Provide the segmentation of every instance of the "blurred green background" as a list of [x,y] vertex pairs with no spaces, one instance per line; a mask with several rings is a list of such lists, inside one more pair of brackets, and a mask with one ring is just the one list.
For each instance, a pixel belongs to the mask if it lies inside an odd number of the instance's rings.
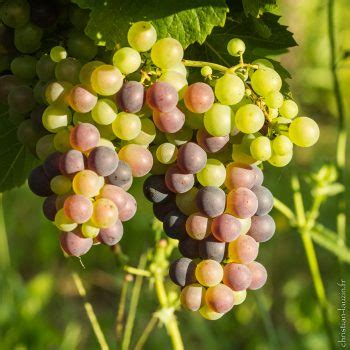
[[[66,259],[60,250],[56,229],[41,215],[41,200],[30,193],[26,185],[4,194],[2,198],[3,215],[0,219],[0,350],[49,349],[98,349],[98,345],[84,311],[83,302],[79,296],[72,279],[72,272],[78,272],[88,291],[88,298],[94,308],[111,348],[116,348],[115,331],[115,321],[124,273],[121,268],[120,259],[106,247],[98,246],[83,258],[84,270],[78,259]],[[274,239],[262,247],[259,259],[268,269],[270,279],[262,291],[249,293],[246,302],[216,322],[207,321],[196,315],[182,311],[177,313],[186,349],[219,350],[246,349],[262,350],[267,349],[328,349],[326,335],[302,244],[298,233],[290,228],[287,220],[274,210],[278,229]],[[268,165],[265,170],[265,183],[277,197],[288,204],[292,204],[292,191],[290,187],[291,172],[297,171],[301,178],[328,162],[335,161],[337,124],[335,103],[329,64],[330,53],[327,32],[327,0],[282,0],[279,5],[283,23],[289,26],[299,45],[280,58],[294,79],[290,82],[294,96],[304,114],[315,118],[321,126],[321,138],[317,145],[310,149],[296,150],[294,161],[284,169],[273,169]],[[155,238],[151,228],[152,216],[150,206],[141,194],[141,183],[136,183],[134,189],[139,205],[138,215],[126,225],[122,246],[123,252],[128,256],[130,265],[136,265],[140,255],[147,245],[152,245]],[[337,258],[317,246],[317,254],[329,301],[333,328],[336,336],[339,329],[339,313],[340,293],[336,282],[341,278],[346,279],[347,266],[339,273]],[[142,333],[149,319],[158,306],[154,291],[148,282],[144,281],[132,342],[133,346]],[[336,20],[337,52],[350,52],[350,8],[348,0],[337,0],[336,5]],[[338,56],[338,70],[346,103],[347,115],[350,107],[350,59]],[[171,345],[164,328],[157,327],[148,340],[145,349],[170,349]],[[332,229],[336,229],[336,199],[331,199],[323,206],[320,221]],[[310,199],[309,187],[303,182],[303,192],[307,204]]]

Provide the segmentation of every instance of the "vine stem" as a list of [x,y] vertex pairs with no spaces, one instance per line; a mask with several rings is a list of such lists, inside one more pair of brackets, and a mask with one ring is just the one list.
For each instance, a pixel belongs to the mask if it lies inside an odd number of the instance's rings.
[[154,315],[153,315],[147,324],[142,334],[137,342],[135,347],[134,350],[142,350],[142,349],[151,333],[157,324],[158,322],[158,318]]
[[109,347],[107,343],[104,335],[101,328],[96,316],[96,315],[90,302],[87,301],[86,296],[87,294],[81,279],[77,273],[73,273],[72,276],[77,289],[80,296],[84,301],[84,307],[89,320],[92,327],[97,340],[100,346],[100,350],[109,350]]
[[328,307],[324,285],[321,275],[317,257],[313,242],[311,238],[310,231],[312,229],[314,221],[318,214],[322,200],[316,196],[312,208],[307,218],[305,211],[302,194],[301,194],[299,178],[294,174],[292,177],[292,184],[294,204],[296,212],[297,223],[306,255],[314,286],[317,298],[320,306],[324,324],[327,331],[330,349],[334,349],[333,334],[332,328],[328,318]]
[[[343,97],[337,72],[336,51],[335,26],[334,23],[334,10],[335,0],[328,0],[328,9],[327,13],[328,21],[328,33],[330,49],[330,68],[332,74],[333,86],[336,102],[338,117],[338,128],[337,143],[336,160],[341,182],[345,187],[346,179],[346,166],[347,126],[343,103]],[[339,242],[339,244],[344,245],[346,241],[346,193],[344,192],[339,195],[337,222],[337,227]]]
[[243,61],[236,65],[231,67],[227,67],[222,65],[204,61],[184,60],[182,61],[185,66],[192,67],[196,67],[201,68],[205,66],[208,66],[215,70],[223,72],[233,73],[242,68],[250,68],[257,69],[258,67],[257,65],[247,64],[248,63],[243,63]]

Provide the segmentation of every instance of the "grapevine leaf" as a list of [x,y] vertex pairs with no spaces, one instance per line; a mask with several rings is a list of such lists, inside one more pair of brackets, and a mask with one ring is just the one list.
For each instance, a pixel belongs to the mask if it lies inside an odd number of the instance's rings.
[[224,26],[228,9],[225,0],[193,0],[190,2],[183,0],[169,0],[165,3],[161,0],[138,1],[120,0],[93,1],[91,0],[72,0],[78,5],[83,8],[88,8],[91,10],[89,22],[85,30],[86,34],[96,41],[100,45],[105,45],[109,48],[114,48],[118,45],[122,46],[127,45],[126,35],[131,23],[143,20],[152,22],[156,29],[159,38],[168,37],[170,36],[180,41],[183,46],[186,47],[195,42],[203,43],[212,30],[216,26]]
[[3,115],[1,116],[0,133],[0,155],[1,159],[0,168],[0,192],[3,192],[19,186],[23,184],[27,178],[29,173],[38,161],[17,139],[16,132],[17,127],[10,122]]

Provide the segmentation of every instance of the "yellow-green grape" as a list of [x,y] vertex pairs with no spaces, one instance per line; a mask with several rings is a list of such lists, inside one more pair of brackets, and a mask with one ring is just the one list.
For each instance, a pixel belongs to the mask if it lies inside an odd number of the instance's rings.
[[90,170],[82,170],[75,175],[73,179],[72,186],[75,193],[78,194],[82,195],[89,198],[98,195],[99,192],[101,187],[101,180],[99,176],[94,172]]
[[91,112],[85,113],[74,112],[73,117],[73,124],[76,125],[80,123],[87,123],[94,124],[94,121],[92,117]]
[[239,103],[245,95],[245,87],[243,81],[235,74],[229,74],[227,73],[217,80],[215,86],[215,95],[219,101],[221,103],[225,105],[233,105]]
[[91,221],[94,225],[100,228],[106,228],[110,227],[115,224],[118,219],[118,209],[114,202],[109,199],[103,198],[98,198],[94,203],[93,207],[94,207],[92,216]]
[[102,146],[107,147],[113,150],[115,150],[115,147],[113,143],[109,140],[104,138],[100,138],[99,143],[98,141],[97,147]]
[[148,145],[153,142],[156,136],[156,129],[154,124],[152,120],[147,118],[143,118],[142,120],[141,118],[141,132],[139,133],[137,137],[130,141],[132,143],[142,145]]
[[93,71],[99,66],[104,65],[104,62],[100,61],[91,61],[83,65],[79,73],[79,79],[82,84],[92,85],[91,84],[91,76]]
[[292,119],[296,117],[299,111],[298,106],[293,100],[285,100],[281,106],[279,108],[279,113],[280,113],[282,117],[290,119]]
[[63,208],[56,213],[54,223],[57,228],[62,231],[66,232],[70,232],[77,228],[78,224],[74,222],[69,218],[65,215],[64,210]]
[[203,187],[204,186],[214,186],[219,187],[224,183],[226,176],[226,170],[224,165],[219,160],[215,159],[208,159],[205,167],[198,173],[197,174],[197,179]]
[[110,124],[116,119],[117,115],[117,108],[115,104],[112,100],[105,98],[101,99],[99,99],[94,107],[91,112],[92,119],[97,123],[101,125],[106,125]]
[[284,99],[283,95],[278,91],[271,91],[266,95],[265,100],[266,105],[270,108],[276,109],[281,107],[283,103]]
[[274,67],[272,63],[269,60],[265,59],[257,59],[252,62],[252,65],[257,65],[258,67],[258,69],[274,69]]
[[93,225],[94,224],[90,221],[87,222],[82,224],[81,228],[81,232],[84,237],[89,238],[94,238],[99,234],[100,230],[101,229]]
[[164,164],[170,164],[174,163],[177,157],[178,150],[176,146],[174,144],[168,143],[164,143],[159,146],[158,147],[156,151],[156,156],[158,160],[158,161]]
[[268,162],[272,165],[276,167],[283,167],[287,165],[291,160],[293,155],[292,151],[291,153],[290,153],[283,155],[272,154],[272,155],[268,160]]
[[120,112],[115,120],[112,124],[113,131],[117,137],[123,140],[129,141],[135,138],[140,134],[141,130],[141,121],[139,117],[135,114],[128,113],[124,112]]
[[240,235],[242,235],[246,234],[249,230],[251,226],[251,217],[243,219],[241,218],[236,218],[239,222],[240,220],[241,226]]
[[193,130],[190,128],[186,126],[175,133],[168,133],[165,135],[167,140],[171,143],[176,144],[174,145],[179,146],[186,143],[192,139],[193,134]]
[[67,58],[67,52],[64,47],[60,46],[56,46],[52,48],[50,52],[50,57],[54,62],[58,62],[66,58]]
[[170,72],[168,71],[176,72],[182,75],[186,78],[188,73],[186,67],[182,62],[178,62],[178,63],[170,67],[171,68],[162,69],[162,72]]
[[223,269],[220,263],[214,260],[208,259],[207,260],[203,260],[196,266],[195,275],[198,282],[202,285],[206,287],[209,287],[214,286],[218,284],[222,281],[223,275]]
[[253,88],[255,92],[262,96],[266,97],[271,91],[279,91],[282,86],[282,81],[280,76],[275,70],[271,69],[258,69],[252,74],[251,79],[251,83]]
[[132,48],[128,47],[124,47],[115,52],[113,56],[113,65],[119,69],[124,75],[127,75],[134,72],[140,67],[141,63],[141,57],[138,51]]
[[67,177],[62,175],[58,175],[54,177],[53,177],[50,182],[50,186],[53,192],[58,195],[63,195],[67,193],[71,190],[72,185],[71,180]]
[[204,126],[208,133],[214,136],[225,136],[230,134],[232,125],[232,121],[233,117],[232,115],[232,111],[230,107],[219,103],[214,103],[212,107],[204,114]]
[[96,68],[92,73],[91,78],[91,85],[94,91],[100,95],[109,96],[113,95],[119,91],[122,86],[123,82],[123,76],[119,69],[111,65],[101,65]]
[[141,21],[133,24],[130,28],[127,35],[130,46],[136,50],[140,52],[144,52],[150,50],[156,41],[157,39],[157,34],[155,29],[150,22]]
[[256,163],[257,160],[251,156],[250,150],[250,146],[252,142],[255,138],[255,136],[251,134],[247,134],[249,135],[245,135],[240,144],[233,144],[232,147],[232,158],[234,161],[243,163],[250,164]]
[[40,160],[44,161],[47,157],[48,156],[56,150],[54,144],[54,136],[56,135],[50,134],[49,135],[45,135],[43,136],[37,141],[36,146],[36,154]]
[[221,318],[224,314],[222,313],[218,313],[212,310],[205,304],[204,306],[199,309],[199,313],[200,313],[202,317],[208,320],[217,320]]
[[65,105],[63,104],[68,105],[68,98],[70,91],[73,87],[74,86],[70,83],[65,81],[55,81],[48,84],[45,90],[45,98],[47,103],[50,104],[57,103],[55,104]]
[[279,114],[279,110],[278,109],[270,108],[268,110],[270,118],[272,119],[277,118]]
[[62,153],[63,153],[71,149],[70,140],[70,132],[68,128],[65,128],[60,130],[54,135],[53,139],[53,143],[56,150]]
[[290,153],[293,152],[293,144],[289,138],[287,136],[283,135],[278,135],[272,142],[272,146],[273,152],[274,154],[282,156]]
[[186,215],[190,216],[192,214],[199,211],[196,204],[196,198],[198,191],[199,190],[195,187],[184,193],[180,193],[176,194],[176,204],[180,211]]
[[155,65],[161,68],[169,68],[180,62],[183,58],[184,52],[180,42],[175,39],[171,38],[165,38],[161,39],[154,44],[151,51],[151,59]]
[[271,147],[271,142],[268,137],[263,136],[259,136],[251,142],[250,147],[250,152],[253,158],[260,161],[264,161],[268,160],[271,156],[272,152]]
[[201,68],[201,75],[204,77],[208,77],[212,75],[212,68],[209,66],[205,66]]
[[306,117],[298,117],[292,121],[289,127],[289,137],[292,142],[297,145],[301,147],[309,147],[315,144],[318,140],[320,133],[319,128],[317,124],[313,119]]
[[70,109],[64,106],[52,105],[46,108],[43,114],[42,121],[45,128],[49,131],[53,133],[57,132],[61,129],[65,128],[70,124],[71,118],[71,114]]
[[257,106],[253,104],[248,104],[239,108],[235,115],[235,126],[242,132],[247,134],[251,134],[256,132],[260,130],[264,125],[265,119],[264,115],[261,109]]
[[246,290],[238,291],[234,291],[232,290],[234,298],[234,305],[238,305],[242,304],[245,300],[247,295],[247,291]]
[[239,56],[244,53],[246,48],[245,44],[242,40],[237,38],[234,38],[230,40],[227,45],[227,49],[228,53],[232,56]]
[[169,70],[164,72],[158,80],[159,81],[167,82],[171,85],[178,91],[180,100],[182,98],[185,91],[188,85],[187,81],[186,76],[175,71],[171,71]]

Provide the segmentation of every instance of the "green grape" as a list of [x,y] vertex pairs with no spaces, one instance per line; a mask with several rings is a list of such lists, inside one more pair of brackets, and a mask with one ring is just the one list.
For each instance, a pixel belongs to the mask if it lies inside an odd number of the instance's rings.
[[91,112],[92,119],[97,123],[103,125],[107,125],[112,123],[116,118],[118,113],[117,108],[115,104],[112,100],[105,98],[101,99],[99,99],[94,107]]
[[162,68],[162,73],[171,71],[172,72],[176,72],[180,74],[186,78],[188,74],[186,67],[182,62],[179,62],[169,68],[163,69]]
[[92,60],[96,55],[98,51],[98,47],[93,43],[95,42],[85,35],[85,34],[78,31],[72,31],[68,37],[67,46],[70,56],[76,57],[76,58],[88,61]]
[[205,66],[201,68],[201,75],[204,77],[208,77],[212,75],[212,68],[209,66]]
[[58,175],[54,177],[53,177],[50,182],[50,186],[53,192],[58,195],[62,195],[66,194],[70,191],[72,186],[71,181],[68,177],[62,175]]
[[230,134],[232,125],[232,121],[233,117],[231,107],[217,103],[214,103],[212,107],[204,114],[204,125],[209,134],[216,136],[225,136]]
[[79,74],[81,67],[81,63],[77,60],[73,58],[69,57],[58,62],[55,68],[55,75],[57,80],[65,81],[69,82],[73,84],[77,84],[79,81]]
[[215,159],[208,159],[206,164],[204,168],[198,173],[197,174],[197,179],[202,186],[214,186],[219,187],[224,183],[226,176],[226,170],[224,165],[219,160]]
[[233,144],[232,147],[232,158],[235,162],[239,162],[243,163],[250,164],[256,163],[256,159],[251,156],[250,149],[251,143],[255,140],[255,136],[252,134],[248,134],[243,137],[241,144]]
[[247,134],[251,134],[256,132],[260,130],[264,125],[265,119],[264,115],[261,109],[257,106],[253,104],[248,104],[239,108],[235,115],[235,126],[242,132]]
[[73,87],[74,86],[70,83],[66,81],[55,81],[51,83],[50,83],[46,86],[45,93],[45,98],[47,103],[50,104],[68,105],[68,97],[70,92]]
[[199,314],[200,313],[202,317],[208,320],[217,320],[221,318],[224,314],[222,313],[218,313],[212,310],[205,304],[206,305],[202,306],[199,310]]
[[60,46],[54,46],[50,51],[50,57],[52,60],[52,61],[56,62],[56,63],[61,61],[62,60],[67,58],[67,52],[64,47]]
[[47,82],[55,78],[55,62],[51,59],[49,55],[45,54],[40,57],[36,64],[36,72],[38,76],[39,79],[44,82]]
[[227,105],[233,105],[239,103],[245,95],[245,87],[243,81],[235,74],[225,74],[220,78],[216,81],[215,88],[215,94],[220,103]]
[[228,53],[232,56],[239,56],[244,53],[246,48],[245,44],[242,40],[237,38],[234,38],[230,40],[227,45],[227,49]]
[[94,69],[91,76],[91,83],[92,87],[97,94],[105,96],[109,96],[113,95],[119,91],[122,86],[123,82],[123,76],[119,70],[119,69],[111,65],[101,65]]
[[265,59],[257,59],[252,62],[252,65],[257,65],[258,67],[258,69],[274,69],[274,67],[272,63],[269,60]]
[[269,117],[270,115],[271,119],[273,119],[277,118],[279,114],[279,110],[278,109],[270,108],[269,109]]
[[36,154],[41,161],[44,161],[48,156],[56,151],[56,150],[54,146],[54,135],[52,134],[42,136],[37,142],[36,145]]
[[130,143],[132,143],[142,145],[148,145],[153,142],[156,136],[156,128],[152,120],[147,118],[143,118],[142,120],[141,118],[141,131],[138,135],[137,137],[130,141]]
[[160,162],[164,164],[171,164],[175,162],[177,157],[178,151],[177,147],[173,144],[169,143],[164,143],[160,145],[159,145],[156,151],[156,156],[159,162]]
[[102,137],[109,140],[113,140],[117,138],[116,137],[113,130],[112,124],[107,124],[109,125],[97,125],[99,131],[101,136]]
[[29,3],[25,0],[8,0],[2,4],[0,8],[0,18],[3,23],[7,26],[13,28],[17,28],[21,27],[26,24],[29,20],[30,16],[30,7]]
[[277,72],[272,69],[257,69],[253,74],[251,78],[251,83],[253,88],[255,92],[262,96],[266,97],[271,91],[279,91],[282,86],[282,82],[281,78]]
[[259,136],[251,142],[250,147],[250,152],[253,158],[257,160],[262,161],[268,160],[271,156],[272,152],[271,147],[271,143],[268,137],[263,136]]
[[45,92],[47,87],[47,83],[42,81],[38,80],[36,84],[34,85],[33,92],[34,98],[37,103],[41,105],[47,105],[47,102],[45,96]]
[[71,149],[70,140],[70,132],[68,128],[65,128],[60,130],[54,135],[53,140],[53,144],[56,150],[62,153],[66,152]]
[[279,113],[280,113],[282,117],[290,119],[292,119],[296,117],[299,111],[298,106],[293,100],[285,100],[281,106],[279,108]]
[[289,137],[292,142],[297,145],[301,147],[309,147],[315,144],[318,140],[320,132],[317,123],[313,119],[306,117],[298,117],[292,121],[289,127]]
[[281,107],[283,103],[284,99],[282,94],[278,91],[270,91],[265,98],[265,102],[268,107],[270,108],[277,109]]
[[233,291],[232,289],[232,291],[234,298],[234,305],[238,305],[242,304],[245,300],[247,295],[247,291],[246,290],[238,291]]
[[59,210],[55,216],[55,219],[54,223],[59,230],[66,232],[70,232],[77,228],[78,224],[74,222],[69,218],[65,215],[64,210],[63,208]]
[[23,56],[19,56],[13,59],[11,63],[11,70],[14,75],[21,79],[25,80],[29,80],[33,79],[36,75],[36,67],[37,61],[34,56],[25,55]]
[[42,119],[43,124],[46,129],[51,132],[54,133],[58,132],[61,129],[66,127],[70,124],[71,118],[71,113],[69,109],[63,106],[61,106],[51,105],[45,109]]
[[283,135],[279,135],[272,141],[272,145],[273,153],[277,155],[282,156],[293,152],[293,144],[289,138],[287,136]]
[[166,82],[171,85],[178,91],[179,95],[179,99],[182,99],[185,91],[188,85],[188,83],[186,77],[178,72],[169,70],[162,73],[161,77],[157,80],[160,81]]
[[95,69],[96,68],[102,65],[104,65],[104,62],[100,61],[90,61],[82,66],[79,73],[79,79],[81,83],[91,85],[91,77],[92,73]]
[[191,129],[195,130],[200,129],[204,127],[204,115],[199,113],[194,113],[190,111],[186,110],[185,115],[186,113],[185,125]]
[[165,136],[168,141],[168,142],[172,143],[177,146],[179,146],[188,142],[192,139],[193,134],[193,130],[189,127],[186,127],[186,126],[182,128],[178,132],[169,134],[168,132]]
[[157,39],[157,34],[155,29],[152,24],[148,22],[141,21],[133,24],[130,28],[127,35],[130,46],[136,50],[140,52],[144,52],[150,50],[156,41]]
[[93,120],[91,112],[83,113],[78,112],[74,112],[73,117],[73,124],[76,125],[80,123],[87,123],[94,124],[94,120]]
[[81,229],[82,235],[87,238],[95,238],[99,234],[100,230],[98,227],[94,226],[92,222],[90,221],[87,222],[82,224]]
[[135,114],[128,113],[124,112],[120,112],[115,120],[112,124],[113,131],[118,138],[128,141],[133,139],[137,137],[141,131],[141,121],[139,117]]
[[82,9],[76,5],[72,4],[69,9],[69,20],[75,28],[79,29],[80,30],[84,30],[87,24],[89,19],[89,15],[90,11],[86,9]]
[[157,66],[161,68],[169,68],[180,62],[183,58],[184,52],[180,42],[175,39],[171,38],[165,38],[161,39],[154,44],[151,51],[151,56],[153,63]]
[[268,160],[268,162],[272,165],[276,167],[284,167],[291,161],[293,154],[292,152],[281,156],[282,155],[273,154]]
[[188,191],[184,193],[180,193],[176,194],[176,204],[180,211],[186,215],[190,216],[190,215],[195,213],[199,211],[196,204],[196,199],[198,191],[198,190],[195,186]]
[[9,108],[8,111],[8,120],[15,125],[17,125],[19,124],[27,118],[27,115],[25,114],[19,113],[18,111],[14,110],[11,108]]
[[128,47],[124,47],[115,52],[113,56],[113,65],[119,69],[124,75],[127,75],[136,71],[137,71],[141,64],[141,57],[139,53],[139,52],[132,48]]
[[17,50],[23,53],[32,53],[36,51],[40,48],[43,30],[33,24],[29,23],[22,27],[15,29],[15,34],[14,38],[15,46]]

